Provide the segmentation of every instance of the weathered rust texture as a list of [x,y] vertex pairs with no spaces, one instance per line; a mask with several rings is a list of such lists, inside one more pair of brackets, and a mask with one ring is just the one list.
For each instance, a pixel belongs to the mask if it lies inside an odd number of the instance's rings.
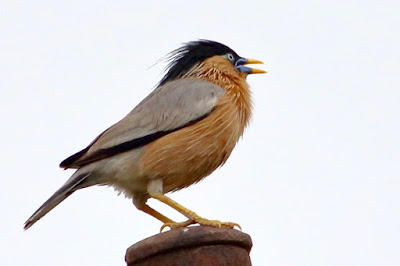
[[226,228],[218,228],[202,226],[191,227],[171,230],[167,232],[158,234],[138,242],[127,249],[125,260],[128,266],[162,265],[163,266],[182,266],[191,265],[198,266],[202,265],[213,266],[213,265],[246,266],[251,265],[251,261],[249,255],[252,245],[250,236],[237,230]]

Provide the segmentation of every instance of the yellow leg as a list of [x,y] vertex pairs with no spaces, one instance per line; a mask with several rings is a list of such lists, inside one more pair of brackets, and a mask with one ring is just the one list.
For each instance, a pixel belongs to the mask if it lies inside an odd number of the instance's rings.
[[223,222],[216,220],[209,220],[201,217],[194,212],[188,209],[164,195],[160,193],[152,193],[150,196],[153,198],[158,200],[178,211],[189,219],[188,221],[180,223],[170,222],[165,222],[161,229],[161,230],[166,227],[174,228],[181,227],[185,227],[191,224],[197,223],[201,225],[206,226],[220,227],[222,226],[232,228],[236,226],[241,229],[240,225],[236,223],[228,222]]
[[164,223],[164,224],[169,223],[175,223],[174,221],[163,215],[152,208],[146,204],[145,204],[140,207],[140,210],[150,215]]

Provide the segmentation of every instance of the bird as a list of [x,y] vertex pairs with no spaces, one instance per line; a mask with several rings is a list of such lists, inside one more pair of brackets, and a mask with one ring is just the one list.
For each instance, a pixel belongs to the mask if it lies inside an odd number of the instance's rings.
[[[165,227],[180,228],[195,224],[202,226],[241,228],[237,223],[206,219],[171,199],[167,194],[187,187],[200,181],[225,163],[248,125],[252,112],[251,92],[246,79],[249,74],[266,73],[266,71],[248,67],[247,64],[263,64],[260,60],[241,57],[232,49],[219,42],[203,39],[183,43],[180,47],[168,54],[168,63],[163,77],[152,92],[121,120],[107,129],[93,140],[87,147],[61,162],[60,167],[64,169],[76,169],[72,175],[24,224],[25,231],[65,199],[78,190],[96,185],[109,186],[131,198],[136,208],[163,222],[161,232]],[[150,207],[147,202],[151,197],[169,206],[184,215],[188,220],[181,222],[176,222]]]

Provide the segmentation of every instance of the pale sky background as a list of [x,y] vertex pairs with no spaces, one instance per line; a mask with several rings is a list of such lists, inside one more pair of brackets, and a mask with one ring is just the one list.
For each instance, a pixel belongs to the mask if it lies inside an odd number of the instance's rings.
[[[254,265],[287,266],[400,265],[400,127],[399,122],[400,106],[400,4],[398,0],[388,1],[290,1],[16,1],[0,1],[1,167],[0,206],[0,265],[124,265],[125,250],[132,244],[158,232],[162,223],[136,209],[131,202],[109,188],[90,188],[75,193],[26,232],[22,228],[24,221],[74,172],[61,170],[58,165],[63,159],[83,148],[108,126],[118,121],[147,95],[162,76],[163,63],[150,67],[170,51],[187,41],[203,38],[219,41],[229,46],[242,56],[263,60],[268,74],[248,77],[254,95],[254,116],[250,126],[225,166],[200,183],[185,190],[171,194],[172,198],[207,218],[238,222],[246,233],[251,235],[254,245],[251,256]],[[184,219],[164,205],[149,202],[159,210],[178,220]]]

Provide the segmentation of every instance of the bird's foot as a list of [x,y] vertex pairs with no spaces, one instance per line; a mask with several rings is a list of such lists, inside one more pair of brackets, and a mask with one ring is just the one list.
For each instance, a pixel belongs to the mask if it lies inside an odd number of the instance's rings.
[[231,222],[222,222],[218,220],[210,220],[200,217],[198,217],[195,221],[195,223],[197,223],[203,226],[208,226],[221,228],[222,227],[227,227],[233,229],[235,226],[242,230],[241,226],[239,224]]
[[190,219],[186,221],[182,222],[174,222],[166,223],[161,227],[160,232],[162,232],[164,228],[169,227],[172,229],[186,227],[192,224],[198,224],[202,226],[208,226],[221,228],[222,227],[227,227],[233,229],[234,227],[238,227],[241,231],[242,230],[241,226],[239,224],[231,222],[222,222],[218,220],[209,220],[198,216],[193,219]]
[[169,219],[168,220],[164,219],[158,219],[164,222],[164,224],[161,228],[161,232],[165,227],[169,227],[172,229],[177,228],[186,227],[192,224],[199,224],[203,226],[219,227],[227,227],[233,229],[235,226],[242,230],[240,225],[236,223],[228,222],[223,222],[216,220],[209,220],[201,217],[194,212],[190,210],[179,204],[163,194],[159,193],[151,193],[151,197],[160,201],[168,205],[182,214],[188,218],[188,221],[177,223]]
[[160,230],[160,232],[162,232],[164,228],[169,227],[172,229],[187,227],[188,226],[195,223],[195,221],[191,220],[186,220],[188,221],[180,222],[170,222],[164,223]]

